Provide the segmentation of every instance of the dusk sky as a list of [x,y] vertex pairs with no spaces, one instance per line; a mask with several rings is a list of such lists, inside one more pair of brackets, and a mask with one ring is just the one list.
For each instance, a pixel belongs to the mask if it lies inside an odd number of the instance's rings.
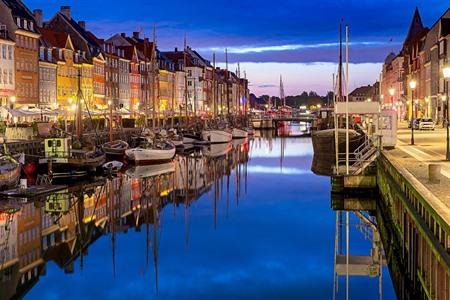
[[[106,1],[94,0],[24,0],[30,9],[40,8],[44,10],[44,16],[47,20],[63,5],[71,5],[74,20],[86,20],[88,29],[101,37],[107,37],[118,32],[142,31],[146,36],[151,37],[153,24],[157,27],[158,47],[164,51],[176,47],[182,48],[185,33],[189,45],[196,49],[208,59],[212,59],[212,53],[216,51],[218,62],[225,62],[224,48],[229,48],[229,62],[241,62],[241,70],[245,70],[251,83],[251,91],[258,95],[265,94],[278,95],[279,75],[283,76],[286,95],[298,94],[305,90],[314,90],[321,94],[332,88],[332,73],[336,72],[338,55],[339,21],[342,17],[350,27],[350,88],[363,84],[373,83],[378,77],[382,62],[389,52],[398,50],[404,40],[415,6],[418,6],[425,26],[430,27],[449,7],[447,0],[417,0],[413,1],[399,0],[349,0],[341,1],[329,0],[313,1],[291,0],[267,1],[229,0],[225,2],[219,1],[184,0],[158,1],[132,0],[125,1],[113,0]],[[236,70],[236,64],[230,64],[230,70]]]

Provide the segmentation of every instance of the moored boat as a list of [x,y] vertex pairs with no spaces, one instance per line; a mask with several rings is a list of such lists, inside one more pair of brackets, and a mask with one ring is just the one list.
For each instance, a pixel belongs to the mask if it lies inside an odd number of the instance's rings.
[[174,144],[166,141],[162,141],[154,143],[150,141],[146,138],[142,138],[138,143],[137,147],[128,149],[124,152],[129,160],[133,161],[137,164],[154,164],[166,162],[172,159],[175,155],[176,150]]
[[101,166],[106,161],[105,153],[98,147],[93,146],[93,145],[85,147],[77,147],[80,149],[75,149],[72,144],[72,139],[69,137],[58,137],[54,138],[48,138],[44,140],[45,157],[40,159],[39,160],[39,165],[48,165],[48,173],[52,175],[52,178],[65,178],[82,177],[87,175],[91,172],[95,172],[97,168]]
[[116,141],[108,142],[102,145],[102,148],[106,155],[113,156],[123,156],[125,153],[125,149],[126,151],[129,147],[128,143],[122,140],[114,140]]
[[227,143],[231,141],[233,137],[231,133],[224,130],[220,130],[208,129],[202,131],[202,137],[203,141],[213,144],[220,143]]
[[11,188],[15,187],[17,185],[20,178],[21,170],[21,164],[17,160],[7,154],[6,156],[0,156],[0,190]]

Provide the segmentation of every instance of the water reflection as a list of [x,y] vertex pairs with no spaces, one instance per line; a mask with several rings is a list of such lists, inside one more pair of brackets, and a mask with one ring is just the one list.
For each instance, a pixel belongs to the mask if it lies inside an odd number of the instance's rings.
[[[122,298],[179,299],[228,299],[235,298],[258,299],[330,299],[333,293],[335,214],[330,207],[329,179],[314,176],[310,170],[312,149],[310,138],[282,138],[268,131],[256,135],[253,140],[235,140],[232,144],[190,150],[178,155],[174,162],[158,166],[135,166],[113,178],[100,178],[89,182],[79,183],[55,194],[28,202],[20,199],[2,202],[0,241],[2,252],[8,254],[0,256],[0,298],[23,297],[40,299],[57,298],[75,299]],[[370,279],[363,279],[361,285],[350,286],[352,298],[377,299],[378,286],[371,285]],[[364,254],[369,253],[372,245],[357,232],[351,236],[351,249]],[[393,291],[384,289],[384,294],[393,297]]]

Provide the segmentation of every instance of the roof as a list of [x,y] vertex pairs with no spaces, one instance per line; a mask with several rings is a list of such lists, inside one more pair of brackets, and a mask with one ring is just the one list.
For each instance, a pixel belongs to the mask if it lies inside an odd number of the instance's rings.
[[355,89],[348,95],[350,96],[358,96],[373,95],[374,93],[375,87],[371,85],[366,85],[368,86],[362,86]]
[[40,28],[39,30],[41,33],[41,38],[42,42],[44,42],[47,47],[64,48],[66,47],[67,40],[69,39],[69,35],[68,33],[55,31],[47,28]]
[[384,62],[385,65],[389,65],[396,57],[396,54],[392,52],[390,53],[389,53]]
[[416,7],[406,38],[404,42],[404,44],[408,44],[408,43],[417,39],[420,38],[423,32],[426,28],[423,25],[419,11],[417,7]]
[[72,18],[68,19],[65,15],[60,12],[56,13],[69,23],[75,30],[77,32],[90,44],[95,47],[99,47],[102,45],[97,42],[100,41],[96,38],[92,38],[96,36],[89,32],[89,33],[84,29]]
[[13,16],[23,18],[34,21],[34,17],[31,11],[19,0],[2,0],[11,10],[11,12]]

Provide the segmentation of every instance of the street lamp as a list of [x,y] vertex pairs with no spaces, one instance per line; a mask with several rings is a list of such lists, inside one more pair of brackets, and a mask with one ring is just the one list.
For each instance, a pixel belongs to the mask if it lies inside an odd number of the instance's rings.
[[369,98],[368,97],[367,102],[371,102],[372,100],[373,99]]
[[411,117],[411,145],[414,145],[414,118],[415,120],[414,113],[415,109],[414,98],[414,91],[417,85],[417,83],[415,80],[411,80],[409,83],[409,85],[411,89],[411,95],[412,99],[411,103],[412,107]]
[[395,93],[395,89],[394,88],[390,88],[389,91],[389,93],[391,97],[391,106],[392,108],[394,104],[393,103],[393,98]]
[[112,127],[113,123],[112,119],[113,115],[112,108],[112,101],[110,100],[108,100],[107,105],[108,103],[109,111],[110,115],[109,116],[110,121],[109,124],[109,137],[111,143],[113,140],[113,136]]
[[448,82],[450,78],[450,65],[447,65],[447,66],[443,68],[444,84],[446,84],[444,86],[446,94],[446,108],[447,106],[446,113],[446,160],[449,161],[450,159],[450,139],[449,124],[448,120],[449,116],[448,114],[449,104],[449,91]]

